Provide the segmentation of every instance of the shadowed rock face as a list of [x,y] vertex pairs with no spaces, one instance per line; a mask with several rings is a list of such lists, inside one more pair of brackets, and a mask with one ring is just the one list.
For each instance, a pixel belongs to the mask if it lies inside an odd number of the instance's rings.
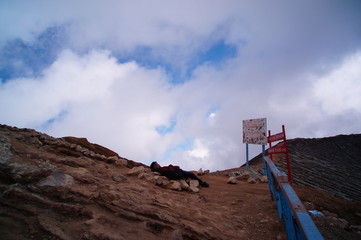
[[[334,195],[350,200],[361,202],[361,134],[355,134],[351,135],[342,135],[319,139],[296,139],[288,140],[288,145],[294,181],[296,183],[312,187],[326,191]],[[287,173],[284,157],[280,156],[276,164],[281,169]]]

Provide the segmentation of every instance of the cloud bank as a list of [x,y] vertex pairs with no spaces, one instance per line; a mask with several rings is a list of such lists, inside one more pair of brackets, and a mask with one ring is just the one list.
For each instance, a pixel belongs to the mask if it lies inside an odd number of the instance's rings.
[[[178,2],[160,1],[151,4],[147,1],[67,2],[50,3],[37,1],[31,3],[3,1],[0,7],[0,45],[1,49],[0,66],[0,123],[31,128],[59,137],[69,135],[87,138],[91,141],[109,147],[125,157],[147,164],[154,160],[164,164],[177,164],[186,169],[225,169],[239,166],[245,162],[245,146],[242,142],[242,120],[267,117],[268,129],[275,133],[281,131],[281,125],[285,124],[288,137],[323,137],[340,134],[360,133],[361,109],[361,5],[356,1],[309,1],[298,3],[278,2],[260,5],[246,1],[216,1]],[[261,146],[251,146],[251,155],[259,154]]]

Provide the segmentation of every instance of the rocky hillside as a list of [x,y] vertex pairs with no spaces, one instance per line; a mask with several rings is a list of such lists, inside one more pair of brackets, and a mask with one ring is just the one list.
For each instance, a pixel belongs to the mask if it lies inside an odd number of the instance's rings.
[[[84,138],[76,138],[72,137],[56,138],[28,129],[20,129],[0,124],[0,239],[8,239],[87,240],[93,239],[108,240],[133,239],[163,239],[182,240],[193,239],[197,240],[208,239],[285,239],[283,223],[279,222],[275,205],[271,200],[267,184],[258,183],[250,184],[245,181],[237,180],[236,184],[227,184],[228,176],[205,175],[201,177],[210,184],[210,188],[202,188],[191,182],[171,182],[151,172],[147,166],[121,157],[116,153],[104,147],[90,143]],[[323,210],[327,217],[319,223],[320,231],[329,239],[361,239],[357,226],[361,221],[361,205],[342,200],[310,188],[304,187],[296,189],[307,208]]]
[[[152,174],[146,166],[121,157],[110,150],[95,144],[91,144],[85,138],[56,138],[28,129],[21,129],[0,125],[0,239],[59,239],[63,240],[96,239],[112,240],[127,239],[219,239],[265,239],[268,235],[274,238],[284,236],[284,230],[277,218],[277,214],[273,204],[269,199],[267,184],[248,185],[245,181],[235,185],[228,185],[226,177],[203,176],[210,185],[210,189],[193,186],[178,185],[158,176]],[[263,229],[258,228],[257,224],[263,224]]]

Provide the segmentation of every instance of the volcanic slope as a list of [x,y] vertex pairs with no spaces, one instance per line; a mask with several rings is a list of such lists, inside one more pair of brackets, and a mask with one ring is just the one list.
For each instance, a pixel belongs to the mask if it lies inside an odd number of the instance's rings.
[[[206,175],[202,177],[210,184],[210,188],[201,188],[197,194],[187,191],[175,191],[129,174],[133,167],[143,166],[147,170],[145,165],[121,157],[116,153],[104,147],[90,143],[84,138],[76,138],[72,137],[56,138],[31,130],[0,125],[0,239],[59,239],[63,240],[80,239],[116,240],[121,239],[273,239],[286,239],[283,224],[279,221],[275,205],[271,200],[267,184],[249,184],[242,180],[233,185],[227,183],[228,176]],[[332,211],[332,219],[326,218],[317,223],[326,239],[359,239],[360,234],[350,231],[349,225],[357,223],[361,209],[349,202],[306,187],[296,186],[301,199],[305,201],[305,206],[314,209]],[[340,218],[346,218],[349,223],[345,226],[338,223]]]
[[161,187],[143,179],[126,174],[135,166],[142,166],[142,164],[128,160],[105,148],[89,143],[86,139],[72,138],[56,138],[28,129],[21,129],[0,125],[0,239],[138,239],[269,239],[284,238],[283,225],[279,222],[274,204],[270,199],[267,183],[250,185],[245,182],[229,185],[225,176],[220,177],[208,175],[203,177],[211,186],[207,188],[201,188],[197,194],[187,191],[176,191]]

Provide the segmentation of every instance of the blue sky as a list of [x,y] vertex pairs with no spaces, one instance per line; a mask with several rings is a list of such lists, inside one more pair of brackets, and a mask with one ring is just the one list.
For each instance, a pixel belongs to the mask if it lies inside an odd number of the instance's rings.
[[[35,1],[0,1],[0,123],[20,127],[33,128],[56,137],[69,136],[86,137],[89,141],[109,147],[123,156],[146,164],[156,160],[163,164],[177,164],[186,169],[208,169],[215,170],[236,167],[245,163],[245,147],[242,141],[242,120],[267,117],[268,129],[278,133],[284,123],[289,138],[304,137],[325,137],[340,134],[360,133],[361,108],[361,5],[359,1],[313,1],[291,2],[281,0],[258,3],[251,1],[105,1],[67,1],[51,2],[39,0]],[[260,146],[251,146],[251,156],[260,153]]]

